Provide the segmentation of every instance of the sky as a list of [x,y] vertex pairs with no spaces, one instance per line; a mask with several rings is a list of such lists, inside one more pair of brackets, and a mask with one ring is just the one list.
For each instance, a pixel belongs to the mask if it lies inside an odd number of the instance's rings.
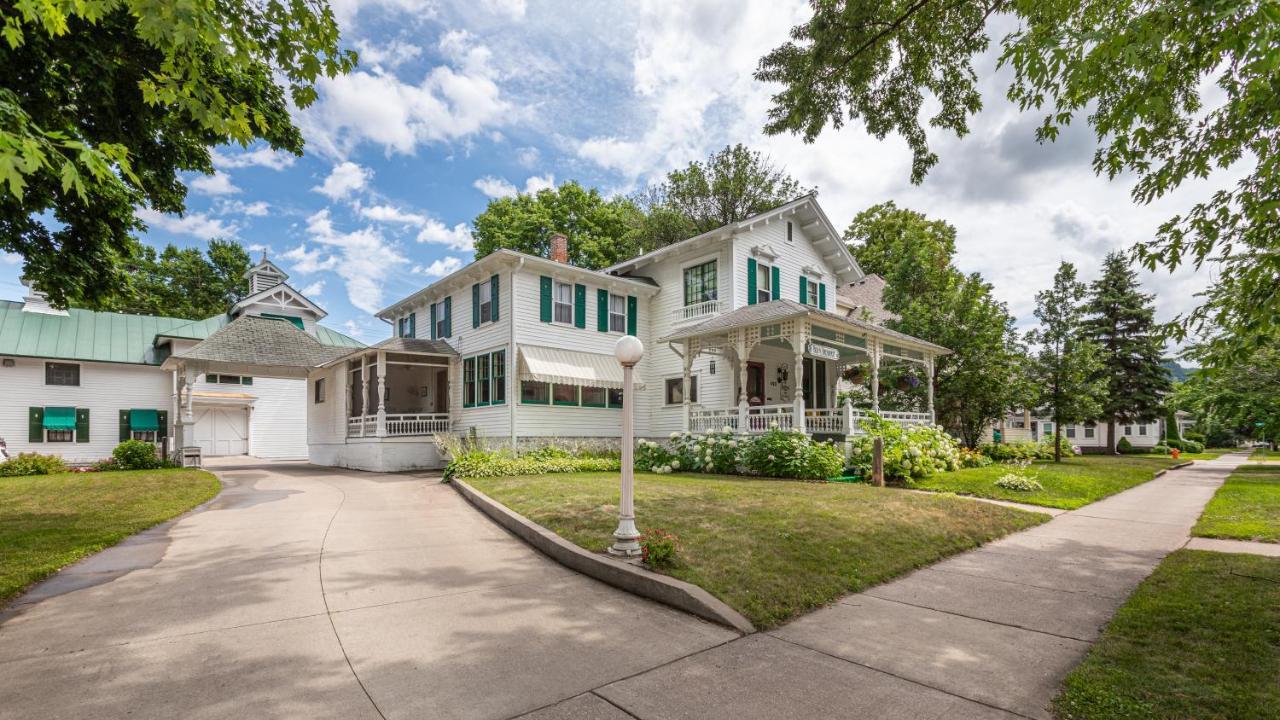
[[[1075,262],[1084,280],[1094,279],[1104,253],[1152,237],[1160,223],[1236,177],[1228,171],[1188,185],[1152,206],[1135,206],[1128,195],[1133,178],[1099,179],[1091,170],[1094,136],[1080,121],[1050,145],[1036,144],[1033,133],[1040,117],[1021,113],[1004,98],[1010,75],[997,71],[994,51],[977,62],[985,106],[965,138],[932,132],[929,143],[941,159],[921,185],[910,184],[910,152],[901,138],[874,139],[857,124],[826,132],[810,145],[793,136],[766,137],[762,131],[773,88],[751,77],[761,56],[787,39],[790,28],[808,19],[808,4],[795,0],[581,1],[569,4],[552,0],[331,0],[347,46],[360,52],[361,67],[347,76],[320,82],[318,102],[293,114],[308,143],[303,158],[274,152],[264,146],[218,148],[214,156],[217,174],[187,176],[190,194],[183,218],[144,211],[146,242],[200,247],[211,237],[235,238],[259,256],[264,252],[290,275],[289,283],[329,311],[325,324],[370,343],[389,336],[391,328],[371,314],[472,260],[471,222],[490,199],[576,180],[609,193],[627,193],[738,141],[762,152],[806,186],[818,188],[821,205],[839,229],[870,205],[890,200],[957,226],[959,269],[983,274],[1025,329],[1034,325],[1034,293],[1049,286],[1060,260]],[[1162,321],[1193,308],[1212,271],[1141,273]],[[19,298],[20,258],[0,254],[0,298]],[[992,30],[997,38],[1010,22],[996,17]]]

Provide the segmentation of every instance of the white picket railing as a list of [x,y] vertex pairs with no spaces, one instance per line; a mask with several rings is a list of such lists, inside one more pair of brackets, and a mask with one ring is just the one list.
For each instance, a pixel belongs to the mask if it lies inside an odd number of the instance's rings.
[[704,409],[690,410],[690,431],[697,433],[704,433],[710,431],[719,431],[727,427],[737,431],[739,423],[738,408],[730,408],[728,409]]
[[763,433],[774,427],[783,430],[791,430],[794,426],[794,406],[789,405],[761,405],[748,408],[748,414],[747,418],[748,426],[746,432],[753,433]]
[[811,434],[817,433],[828,434],[849,434],[846,425],[845,412],[843,408],[830,408],[818,409],[806,409],[805,416],[806,431]]
[[[418,414],[386,414],[386,437],[431,435],[437,433],[447,432],[450,428],[450,417],[448,413],[422,413]],[[348,417],[347,432],[349,437],[373,437],[377,435],[377,415],[372,415]]]
[[723,308],[723,300],[710,300],[677,308],[672,311],[672,322],[676,324],[692,321],[706,319],[721,312]]

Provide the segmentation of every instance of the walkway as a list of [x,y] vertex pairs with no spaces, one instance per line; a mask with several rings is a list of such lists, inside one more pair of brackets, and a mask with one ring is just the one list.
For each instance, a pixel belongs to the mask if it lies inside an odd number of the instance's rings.
[[[1197,463],[1002,540],[845,599],[772,632],[749,636],[641,675],[596,689],[595,695],[575,701],[586,704],[604,698],[638,718],[804,718],[837,717],[983,719],[1051,717],[1048,707],[1063,677],[1080,661],[1109,618],[1166,554],[1183,546],[1203,507],[1243,454]],[[609,717],[548,713],[539,717]]]
[[739,637],[729,631],[587,579],[544,558],[476,512],[449,487],[408,475],[379,475],[277,463],[219,471],[226,489],[210,506],[70,567],[19,600],[0,621],[0,718],[508,718],[564,699]]

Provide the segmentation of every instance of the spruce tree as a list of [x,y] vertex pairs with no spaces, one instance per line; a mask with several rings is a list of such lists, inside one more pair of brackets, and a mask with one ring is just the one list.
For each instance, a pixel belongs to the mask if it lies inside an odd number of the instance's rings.
[[1164,397],[1172,388],[1169,373],[1163,365],[1163,342],[1157,334],[1154,315],[1153,296],[1142,292],[1135,272],[1121,253],[1114,252],[1105,256],[1102,275],[1091,284],[1089,297],[1085,306],[1084,332],[1099,347],[1101,366],[1094,378],[1104,383],[1108,394],[1102,408],[1102,417],[1106,419],[1110,450],[1116,450],[1116,424],[1152,419],[1160,414]]

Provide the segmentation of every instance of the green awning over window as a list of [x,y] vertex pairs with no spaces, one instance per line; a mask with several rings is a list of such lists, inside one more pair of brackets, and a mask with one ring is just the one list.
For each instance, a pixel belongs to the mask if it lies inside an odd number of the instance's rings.
[[159,431],[158,411],[153,409],[130,409],[129,430],[136,432]]
[[76,426],[76,412],[74,407],[45,407],[44,412],[43,427],[47,430],[74,430]]

